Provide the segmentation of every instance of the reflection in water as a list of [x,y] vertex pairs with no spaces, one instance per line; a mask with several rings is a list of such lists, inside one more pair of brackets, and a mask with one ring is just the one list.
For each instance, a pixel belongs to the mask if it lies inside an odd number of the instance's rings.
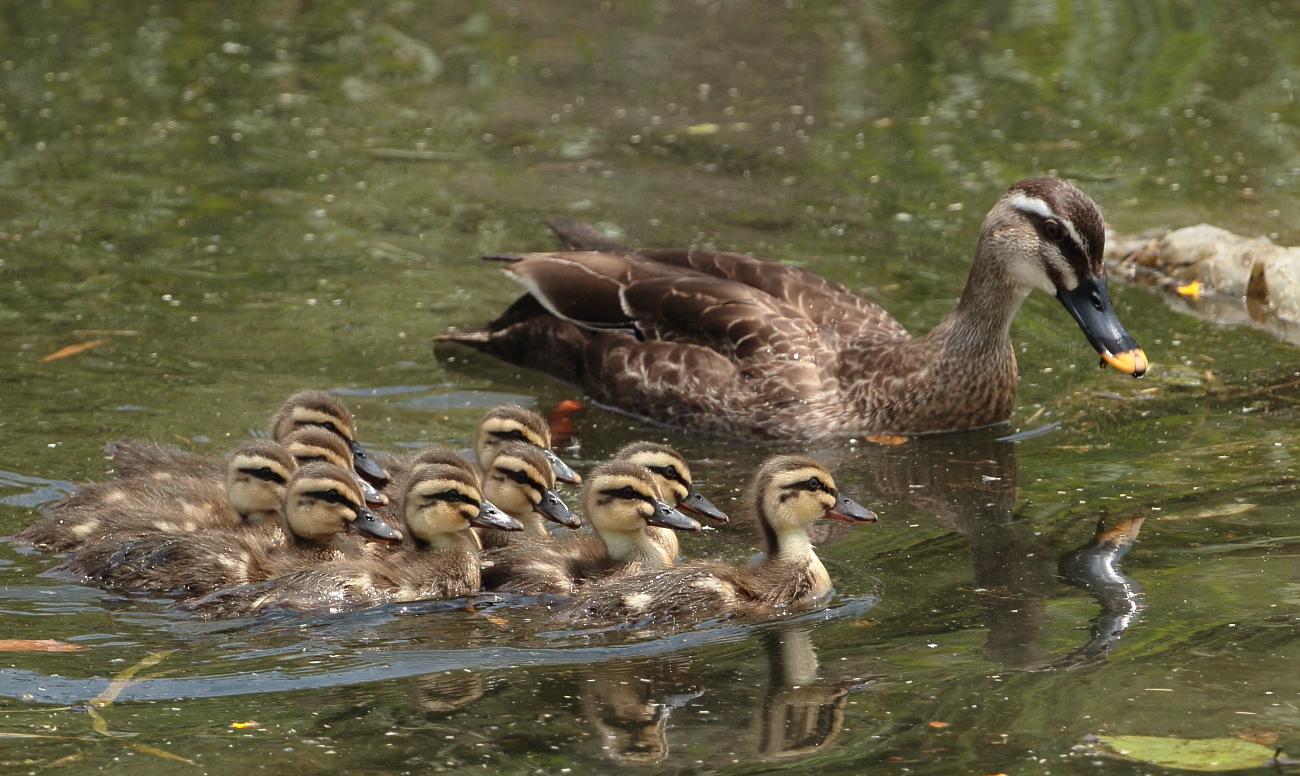
[[763,634],[769,665],[767,692],[756,713],[757,733],[755,737],[760,755],[771,758],[792,758],[804,756],[825,748],[842,729],[844,709],[849,694],[848,685],[819,682],[817,659],[808,628],[788,628]]
[[[882,496],[922,508],[969,541],[974,583],[989,632],[983,650],[984,657],[1012,669],[1039,670],[1074,666],[1102,659],[1141,609],[1140,588],[1119,570],[1118,562],[1136,540],[1142,517],[1119,519],[1108,530],[1104,517],[1089,542],[1060,556],[1038,542],[1014,515],[1018,476],[1015,444],[980,434],[970,434],[943,440],[918,440],[904,450],[867,459],[868,478],[878,482]],[[1049,627],[1045,601],[1058,592],[1061,581],[1082,588],[1097,600],[1101,610],[1088,641],[1064,657],[1053,656],[1040,647]]]
[[[592,667],[578,682],[583,713],[599,735],[603,754],[613,760],[628,763],[658,763],[667,758],[670,750],[669,719],[673,712],[708,694],[711,683],[716,694],[724,695],[740,686],[732,676],[716,677],[710,682],[688,673],[690,663],[678,657],[658,660],[619,660]],[[793,625],[762,633],[760,643],[766,657],[767,673],[758,683],[757,697],[748,693],[726,705],[745,717],[752,715],[752,742],[763,758],[786,759],[802,757],[826,748],[842,729],[845,705],[851,688],[861,682],[828,683],[821,679],[809,625]],[[683,726],[673,732],[685,739],[697,739],[699,735]],[[715,728],[721,720],[714,716],[710,725]]]

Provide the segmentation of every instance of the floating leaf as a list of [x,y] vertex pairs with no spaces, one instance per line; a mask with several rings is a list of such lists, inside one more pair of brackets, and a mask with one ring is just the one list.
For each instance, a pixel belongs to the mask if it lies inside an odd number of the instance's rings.
[[65,652],[81,650],[85,647],[54,639],[0,639],[0,651],[28,651]]
[[75,355],[89,349],[105,344],[109,340],[105,339],[96,339],[67,346],[44,356],[40,359],[43,363]]
[[1234,738],[1192,739],[1146,736],[1116,736],[1096,737],[1088,736],[1084,744],[1095,750],[1121,759],[1152,764],[1167,768],[1197,771],[1225,771],[1260,768],[1274,762],[1275,752],[1273,748]]
[[242,722],[234,722],[230,723],[230,727],[237,730],[260,727],[260,723],[253,721],[246,721]]

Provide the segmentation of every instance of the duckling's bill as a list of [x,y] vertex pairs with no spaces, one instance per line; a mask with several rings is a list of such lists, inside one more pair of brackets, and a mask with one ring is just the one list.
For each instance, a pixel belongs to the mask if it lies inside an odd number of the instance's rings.
[[350,440],[349,444],[353,457],[353,467],[358,474],[378,487],[383,487],[390,479],[389,473],[381,466],[375,460],[360,444]]
[[833,507],[827,510],[823,516],[836,521],[846,523],[869,523],[878,521],[878,516],[872,511],[845,496],[840,496]]
[[702,530],[700,523],[680,512],[675,508],[661,501],[656,501],[654,510],[651,516],[647,517],[645,521],[648,525],[680,530],[697,532]]
[[1120,322],[1112,307],[1104,278],[1085,278],[1072,290],[1058,289],[1056,297],[1070,313],[1090,343],[1099,353],[1103,362],[1136,377],[1142,376],[1146,370],[1148,363],[1144,353]]
[[544,454],[551,465],[556,477],[558,481],[570,484],[581,484],[582,478],[568,464],[563,461],[552,451],[548,449],[543,449]]
[[567,528],[574,529],[581,527],[582,523],[580,518],[559,496],[555,491],[548,489],[543,492],[540,502],[535,506],[535,510],[545,517]]
[[692,487],[688,491],[687,496],[678,503],[677,508],[695,516],[702,517],[720,525],[726,525],[729,521],[729,517],[715,505]]
[[482,500],[480,504],[480,511],[469,521],[472,525],[499,530],[512,531],[523,531],[523,524],[504,512],[487,500]]
[[403,539],[403,534],[387,523],[370,509],[362,507],[358,509],[355,518],[347,523],[346,530],[348,534],[357,535],[369,541],[392,544],[400,543]]

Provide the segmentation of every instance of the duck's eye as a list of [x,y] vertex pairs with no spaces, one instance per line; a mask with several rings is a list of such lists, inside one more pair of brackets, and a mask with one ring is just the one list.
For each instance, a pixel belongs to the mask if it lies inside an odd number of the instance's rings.
[[439,501],[451,503],[463,503],[478,507],[478,501],[462,491],[454,489],[450,489],[428,497],[428,501]]
[[1062,240],[1066,235],[1066,231],[1063,225],[1058,221],[1054,219],[1049,219],[1045,221],[1043,226],[1044,234],[1048,239],[1054,242]]
[[651,471],[663,477],[668,480],[682,484],[686,484],[683,476],[679,473],[674,465],[670,465],[655,467],[649,467]]
[[503,440],[510,440],[528,442],[522,431],[518,429],[511,429],[509,430],[500,430],[492,431],[491,435]]
[[628,485],[621,488],[613,489],[605,489],[601,491],[601,494],[608,497],[626,500],[641,500],[645,497],[638,492],[632,486]]
[[531,485],[532,483],[531,479],[525,471],[522,470],[504,471],[510,480],[519,485]]
[[242,471],[256,479],[279,484],[284,484],[286,481],[285,477],[279,472],[267,466],[263,466],[255,469],[243,469]]
[[825,484],[821,481],[819,477],[814,476],[807,480],[805,485],[809,491],[818,491],[826,489]]
[[356,505],[354,501],[335,489],[322,490],[310,492],[307,495],[317,500],[328,503],[344,505],[355,509]]

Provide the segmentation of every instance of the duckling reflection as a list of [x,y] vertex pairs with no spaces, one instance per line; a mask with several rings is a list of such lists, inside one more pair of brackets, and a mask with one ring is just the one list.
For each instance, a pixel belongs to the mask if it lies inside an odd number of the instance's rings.
[[802,757],[826,748],[842,730],[845,706],[848,698],[850,684],[829,684],[820,680],[818,660],[811,639],[811,629],[804,627],[778,629],[763,635],[770,669],[766,695],[759,705],[755,721],[759,753],[765,757],[782,759]]
[[[1084,546],[1061,555],[1036,539],[1014,514],[1018,474],[1015,444],[987,434],[913,441],[905,450],[886,450],[882,455],[866,458],[867,477],[877,484],[883,497],[910,504],[928,512],[968,540],[973,570],[973,579],[988,630],[983,656],[1014,670],[1045,670],[1073,666],[1092,658],[1100,659],[1132,622],[1140,603],[1137,586],[1119,571],[1117,563],[1136,538],[1140,520],[1127,522],[1119,534],[1101,528]],[[1049,626],[1045,601],[1059,592],[1062,580],[1084,589],[1098,601],[1102,614],[1093,631],[1109,633],[1107,637],[1095,636],[1065,657],[1054,656],[1040,647]]]
[[[719,724],[738,734],[736,728],[750,727],[751,735],[734,735],[734,739],[752,741],[758,755],[766,759],[795,759],[826,749],[841,731],[849,691],[860,679],[836,684],[822,679],[809,625],[793,625],[765,631],[756,641],[764,659],[751,662],[766,667],[756,672],[754,686],[730,674],[718,684],[716,698],[710,694],[704,677],[692,675],[690,658],[616,660],[589,667],[579,679],[578,689],[583,713],[598,735],[603,755],[615,761],[630,764],[660,763],[670,757],[670,735],[677,735],[685,751],[716,735]],[[672,713],[687,706],[702,706],[701,698],[712,697],[708,726],[689,723],[700,718],[693,712],[672,724]],[[725,722],[729,716],[736,724]]]

